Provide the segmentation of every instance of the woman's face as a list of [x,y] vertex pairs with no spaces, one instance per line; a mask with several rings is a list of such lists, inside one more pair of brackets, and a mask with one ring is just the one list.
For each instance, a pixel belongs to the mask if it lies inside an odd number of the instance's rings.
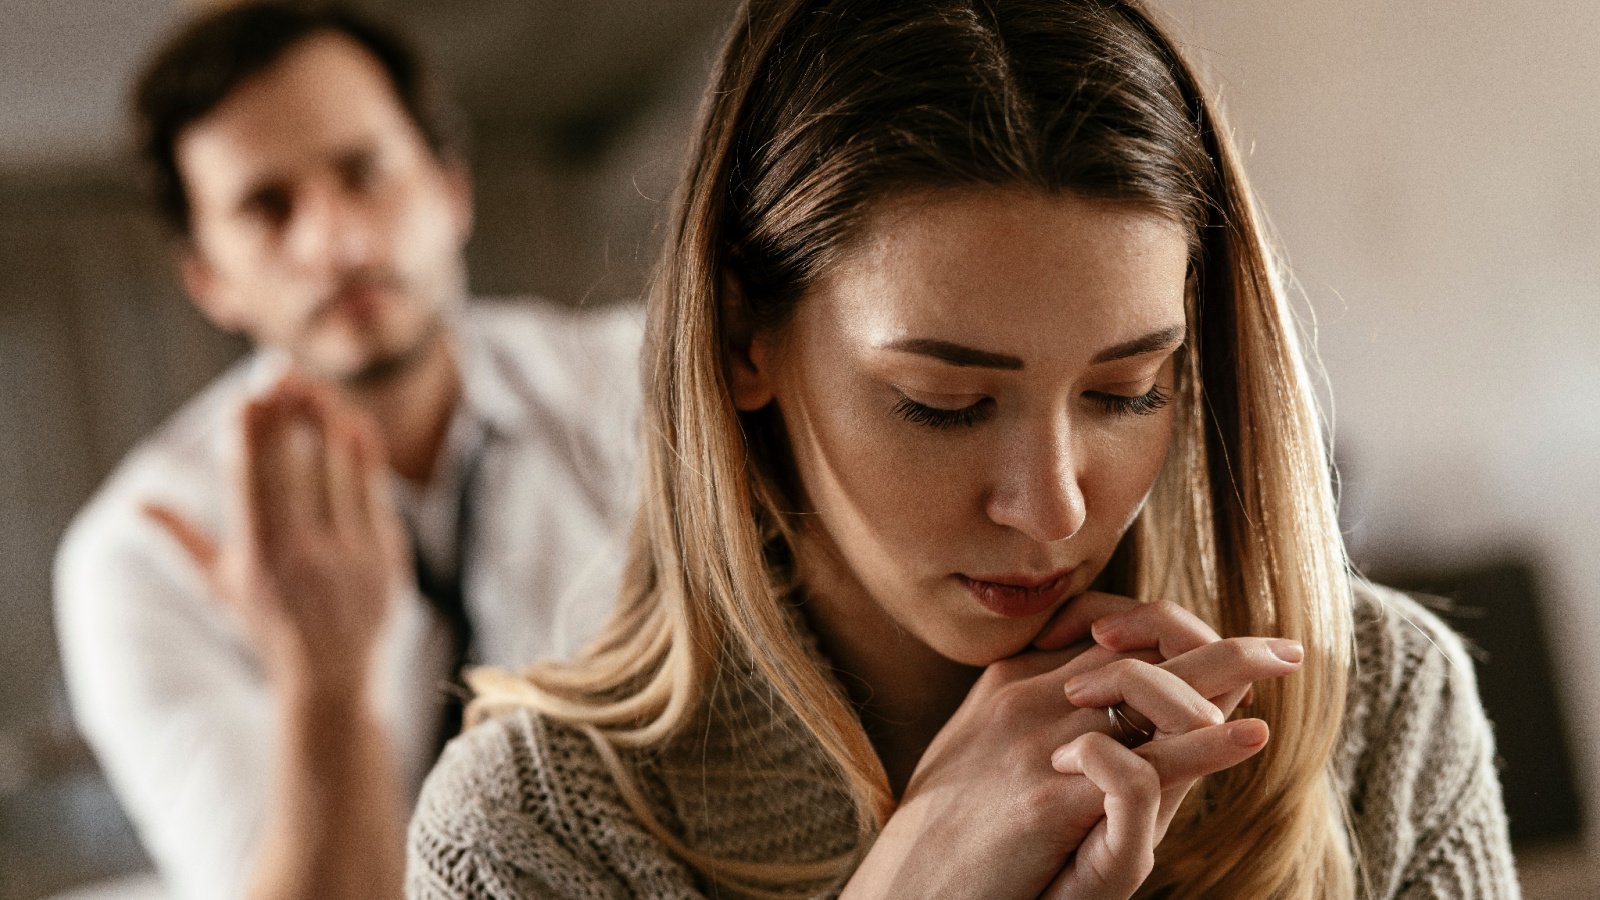
[[757,334],[734,374],[735,403],[748,411],[776,402],[784,420],[807,505],[796,557],[811,600],[856,631],[900,630],[953,661],[980,666],[1026,649],[1048,619],[1101,572],[1147,495],[1168,451],[1172,430],[1173,354],[1184,340],[1187,251],[1183,230],[1165,218],[1126,204],[993,188],[927,193],[886,202],[872,212],[858,246],[802,299],[790,321],[777,332]]

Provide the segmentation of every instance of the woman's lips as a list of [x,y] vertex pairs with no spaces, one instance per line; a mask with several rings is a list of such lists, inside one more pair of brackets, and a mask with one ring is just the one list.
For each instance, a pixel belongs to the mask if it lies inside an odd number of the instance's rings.
[[1007,618],[1021,618],[1037,615],[1051,608],[1065,596],[1070,587],[1070,579],[1074,570],[1068,569],[1043,580],[1006,576],[993,580],[975,579],[959,573],[955,576],[968,590],[981,606],[990,611]]

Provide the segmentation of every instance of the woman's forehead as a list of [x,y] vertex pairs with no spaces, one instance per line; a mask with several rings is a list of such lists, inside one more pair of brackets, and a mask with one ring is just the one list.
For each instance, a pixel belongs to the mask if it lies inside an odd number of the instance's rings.
[[873,344],[913,338],[960,340],[982,338],[1014,348],[1073,343],[1114,342],[1183,323],[1188,254],[1184,230],[1170,220],[1137,205],[1012,189],[988,188],[927,192],[890,199],[869,210],[853,247],[808,294],[837,324]]

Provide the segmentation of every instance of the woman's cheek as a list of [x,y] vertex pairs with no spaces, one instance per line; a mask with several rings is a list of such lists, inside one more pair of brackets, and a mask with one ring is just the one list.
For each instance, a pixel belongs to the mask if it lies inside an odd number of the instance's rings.
[[965,502],[978,466],[973,446],[981,443],[981,436],[968,430],[949,431],[934,429],[904,421],[888,407],[878,408],[879,404],[860,402],[831,442],[836,448],[841,485],[853,498],[852,504],[886,543],[905,544],[909,552],[926,552],[928,540],[953,529],[951,521],[964,506],[979,507]]
[[1084,479],[1092,516],[1097,508],[1121,533],[1137,514],[1160,472],[1171,443],[1171,413],[1165,410],[1142,421],[1128,423],[1095,444],[1095,458]]

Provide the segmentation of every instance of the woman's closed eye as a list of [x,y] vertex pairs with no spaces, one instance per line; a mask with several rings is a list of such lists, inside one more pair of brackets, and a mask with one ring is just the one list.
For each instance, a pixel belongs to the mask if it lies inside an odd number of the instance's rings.
[[[928,399],[914,399],[901,391],[897,391],[898,398],[893,410],[896,415],[912,423],[940,429],[969,428],[989,419],[995,410],[995,400],[989,397],[979,397],[969,403],[939,402]],[[1153,415],[1167,406],[1171,397],[1158,383],[1145,392],[1132,395],[1103,391],[1086,391],[1082,396],[1103,412],[1117,416],[1142,416]]]
[[1171,399],[1158,383],[1142,394],[1128,395],[1100,391],[1087,392],[1084,396],[1106,412],[1116,415],[1152,415],[1164,408]]
[[[957,406],[947,406],[932,402],[924,402],[912,399],[903,392],[897,392],[900,396],[894,407],[894,413],[909,422],[941,429],[973,426],[987,419],[994,409],[994,399],[987,397],[978,397],[975,401]],[[950,398],[957,401],[962,398]]]

